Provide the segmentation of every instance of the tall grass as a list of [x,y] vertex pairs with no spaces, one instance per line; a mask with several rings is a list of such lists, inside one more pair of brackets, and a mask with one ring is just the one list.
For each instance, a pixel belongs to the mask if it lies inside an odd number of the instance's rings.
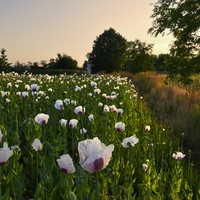
[[186,86],[180,85],[173,81],[168,80],[164,74],[159,74],[151,72],[141,73],[136,75],[130,74],[125,74],[130,77],[137,89],[144,97],[147,103],[155,114],[161,121],[167,125],[169,130],[173,130],[173,132],[180,140],[181,144],[185,150],[192,150],[192,159],[194,160],[196,168],[200,170],[200,154],[199,150],[200,136],[200,90],[199,77],[197,76],[193,78],[194,82],[190,85]]
[[[182,138],[177,138],[174,134],[164,123],[160,123],[151,111],[143,96],[139,95],[133,84],[125,77],[117,76],[86,76],[68,75],[53,76],[9,73],[0,75],[0,87],[1,92],[0,103],[0,130],[4,137],[0,143],[2,148],[4,142],[14,149],[13,154],[6,163],[0,162],[0,183],[1,199],[65,199],[92,200],[98,197],[103,200],[142,199],[200,199],[200,187],[199,176],[193,172],[193,164],[191,160],[191,151],[185,151],[182,147]],[[108,165],[97,173],[89,173],[80,163],[80,155],[78,149],[79,142],[97,137],[107,146],[111,144],[115,147]],[[62,169],[58,166],[57,159],[64,154],[70,154],[75,168],[74,174]],[[88,157],[95,155],[92,164],[98,161],[97,169],[101,169],[102,162],[97,159],[103,160],[91,152],[98,147],[93,146],[88,153]],[[126,149],[122,145],[122,141],[134,135],[138,138],[139,142],[134,145],[129,141]],[[32,144],[35,138],[39,139],[43,146],[38,152],[33,149]],[[35,117],[42,113],[49,115],[49,119],[39,124]],[[63,100],[65,109],[56,109],[55,104],[57,100]],[[26,85],[30,86],[35,83],[41,88],[36,92],[32,92]],[[74,112],[79,105],[86,109],[80,114]],[[73,128],[69,124],[72,119],[78,120],[77,126]],[[118,122],[123,122],[126,130],[115,127]],[[60,119],[68,120],[65,126],[61,126]],[[20,95],[25,89],[28,93],[27,98]],[[94,121],[89,121],[88,117],[93,113]],[[116,109],[124,110],[122,114],[118,114]],[[79,132],[84,128],[88,131],[83,134]],[[176,152],[181,152],[181,156],[177,156]],[[0,149],[0,156],[4,155]],[[107,106],[107,110],[103,109]]]

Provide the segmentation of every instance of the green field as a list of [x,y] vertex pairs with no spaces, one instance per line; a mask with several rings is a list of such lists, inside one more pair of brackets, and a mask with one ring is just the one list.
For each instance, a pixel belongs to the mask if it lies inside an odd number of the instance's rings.
[[200,199],[200,180],[198,175],[194,172],[191,157],[191,152],[183,149],[183,137],[178,137],[165,124],[157,120],[151,112],[141,94],[137,92],[132,81],[125,77],[110,75],[79,76],[75,74],[54,76],[44,75],[34,75],[27,72],[21,75],[16,73],[0,74],[0,142],[0,193],[1,199],[66,199],[91,200],[95,199],[112,200],[136,199],[141,200],[170,199],[179,200]]

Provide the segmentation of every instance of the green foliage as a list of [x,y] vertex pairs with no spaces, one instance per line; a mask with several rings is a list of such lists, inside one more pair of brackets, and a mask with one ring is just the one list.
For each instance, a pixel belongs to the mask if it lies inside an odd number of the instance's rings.
[[190,84],[192,81],[191,76],[197,73],[199,70],[200,65],[199,65],[197,57],[190,58],[179,56],[170,56],[165,62],[169,67],[168,66],[169,72],[169,78],[176,80],[178,82],[179,82],[184,85]]
[[192,65],[188,62],[188,59],[192,59],[199,55],[200,49],[200,36],[199,38],[200,21],[199,6],[200,8],[199,0],[177,0],[173,1],[163,0],[157,2],[154,6],[152,17],[153,19],[152,27],[148,30],[152,35],[157,36],[160,34],[165,34],[166,30],[167,31],[172,34],[175,39],[171,46],[170,52],[173,57],[177,58],[178,63],[173,65],[174,70],[172,72],[173,76],[177,77],[177,73],[179,79],[186,79],[182,81],[186,83],[189,81],[189,78],[196,69],[197,66],[199,71],[199,64],[197,61],[198,66]]
[[4,48],[2,49],[1,50],[0,65],[0,71],[8,72],[11,64],[9,63],[7,58],[6,51]]
[[127,70],[132,72],[134,73],[141,72],[150,71],[154,70],[154,64],[156,57],[153,55],[152,54],[153,44],[147,44],[144,42],[139,41],[138,39],[133,42],[128,42],[128,56],[126,64]]
[[174,44],[172,48],[176,53],[178,55],[188,55],[195,52],[198,52],[200,47],[199,45],[200,41],[198,34],[200,26],[199,4],[199,0],[177,0],[173,1],[163,0],[157,2],[154,6],[153,13],[151,17],[154,19],[153,23],[152,28],[149,29],[149,32],[156,36],[159,34],[164,34],[167,29],[171,33],[172,33],[175,39]]
[[61,55],[59,52],[57,55],[57,57],[54,61],[54,59],[50,59],[50,62],[49,67],[55,69],[71,69],[69,70],[77,69],[77,61],[73,59],[72,58],[71,56],[67,56],[66,54]]
[[169,63],[167,63],[170,57],[170,55],[168,54],[159,54],[157,58],[155,63],[155,67],[157,71],[168,71],[170,70],[169,65]]
[[106,30],[100,35],[98,36],[94,42],[93,49],[91,53],[88,53],[88,59],[94,66],[92,69],[93,72],[98,72],[103,71],[108,72],[119,71],[123,69],[126,60],[127,54],[126,55],[127,46],[127,42],[125,38],[124,38],[112,28],[111,28],[107,30]]

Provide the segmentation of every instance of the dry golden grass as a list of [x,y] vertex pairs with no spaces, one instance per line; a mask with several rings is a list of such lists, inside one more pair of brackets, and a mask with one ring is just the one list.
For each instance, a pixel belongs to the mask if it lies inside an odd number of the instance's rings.
[[132,81],[140,95],[143,96],[147,103],[150,107],[152,111],[160,121],[166,124],[170,130],[173,130],[173,134],[180,138],[180,142],[183,135],[183,147],[185,151],[192,150],[192,154],[197,167],[200,168],[200,153],[199,149],[200,137],[200,88],[199,77],[195,77],[194,83],[188,86],[183,86],[176,83],[172,81],[166,79],[166,75],[153,72],[140,73],[135,75],[133,74],[123,72],[122,75],[124,76],[128,76]]

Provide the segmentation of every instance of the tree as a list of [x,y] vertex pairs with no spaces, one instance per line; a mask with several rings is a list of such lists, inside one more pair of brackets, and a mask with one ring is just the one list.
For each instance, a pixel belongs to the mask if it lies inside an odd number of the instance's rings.
[[31,69],[38,69],[39,67],[39,63],[37,62],[33,62],[31,66],[30,65]]
[[48,67],[48,64],[46,60],[41,60],[40,63],[41,67],[46,68]]
[[10,66],[11,68],[11,63],[9,63],[7,58],[6,51],[3,47],[1,50],[0,65],[0,71],[5,71],[5,72],[9,71]]
[[147,71],[154,70],[155,70],[154,65],[155,60],[155,56],[153,55],[152,54],[153,44],[146,44],[145,42],[141,42],[141,41],[137,39],[134,41],[128,42],[128,57],[126,65],[128,69],[128,71],[130,71],[134,73]]
[[149,29],[149,33],[153,34],[155,37],[159,34],[165,34],[166,29],[167,31],[168,29],[175,39],[173,44],[171,50],[173,50],[175,54],[180,55],[187,55],[192,54],[196,52],[199,52],[200,48],[200,38],[199,34],[200,28],[200,4],[199,0],[159,0],[154,6],[153,13],[151,17],[154,19],[152,27]]
[[72,59],[72,57],[68,56],[65,54],[61,55],[59,52],[57,55],[57,58],[55,60],[51,59],[51,61],[50,65],[54,64],[53,65],[52,68],[59,69],[77,69],[77,64],[78,64],[76,60]]
[[[147,31],[156,37],[160,34],[165,34],[167,30],[174,37],[174,41],[171,46],[170,51],[171,55],[174,56],[172,64],[174,65],[174,69],[170,72],[179,75],[184,79],[189,77],[196,70],[191,68],[190,62],[194,57],[198,57],[200,50],[200,37],[199,33],[200,29],[200,4],[199,0],[159,0],[154,6],[153,13],[151,17],[154,19],[151,28]],[[183,77],[186,75],[188,77]],[[179,61],[179,63],[176,62]]]
[[87,57],[89,61],[94,67],[92,67],[92,72],[97,72],[104,71],[108,73],[115,71],[118,71],[123,70],[127,55],[126,53],[127,47],[127,42],[125,38],[123,37],[112,28],[111,28],[107,30],[106,30],[100,35],[98,36],[94,42],[92,52],[87,54]]
[[53,69],[55,65],[56,61],[54,58],[52,58],[49,60],[48,67],[48,68]]
[[157,58],[156,57],[155,67],[157,71],[168,71],[170,70],[169,66],[168,61],[170,58],[170,54],[159,54]]

